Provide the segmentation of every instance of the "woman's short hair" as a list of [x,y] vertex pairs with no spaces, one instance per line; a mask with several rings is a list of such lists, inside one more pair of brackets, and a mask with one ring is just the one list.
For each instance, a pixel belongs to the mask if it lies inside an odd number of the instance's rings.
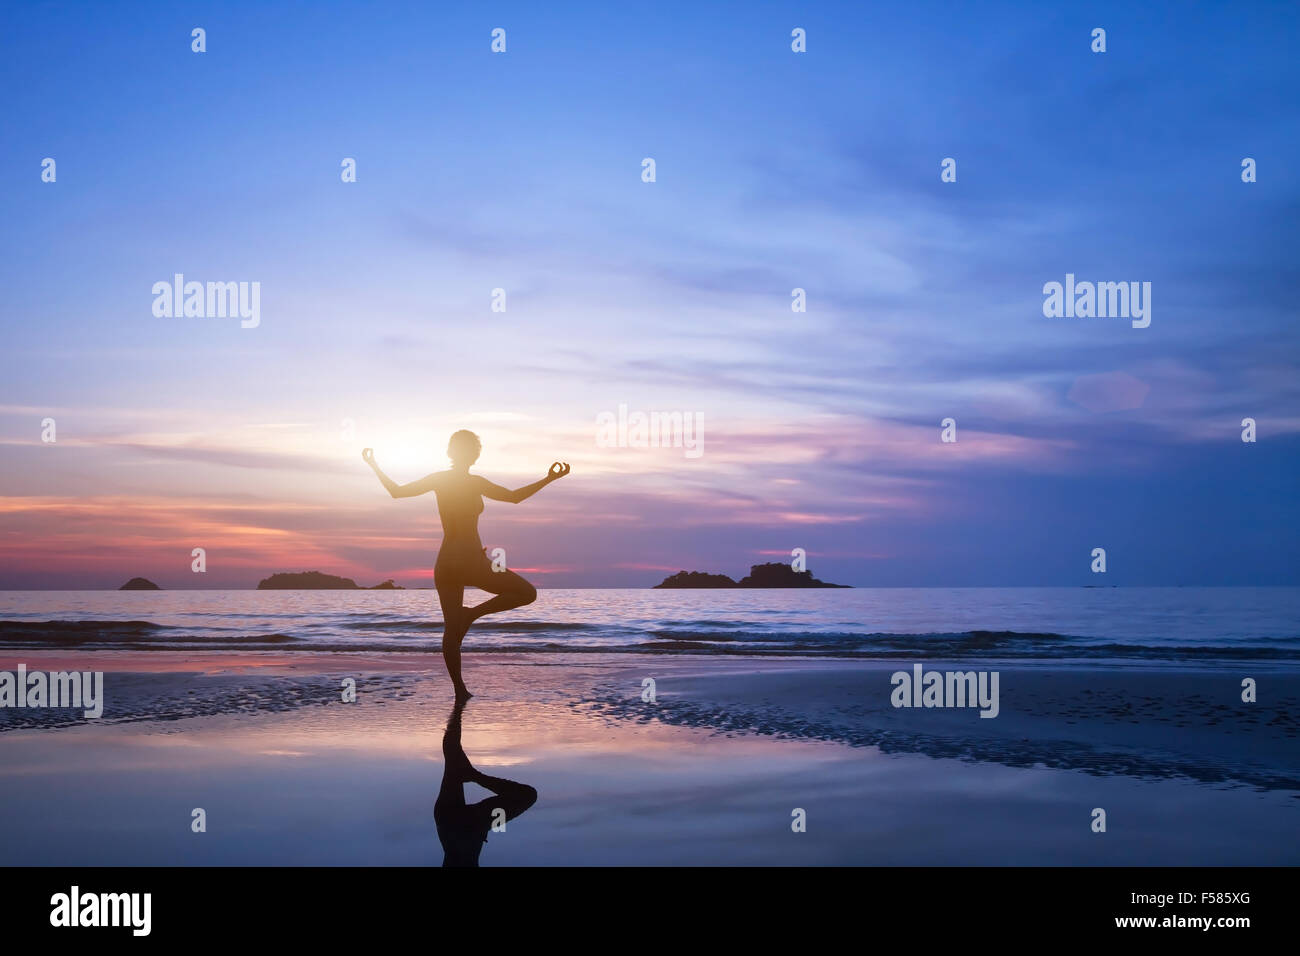
[[478,436],[471,431],[462,429],[455,432],[449,439],[447,450],[448,456],[454,461],[469,457],[477,457],[481,450],[481,442]]

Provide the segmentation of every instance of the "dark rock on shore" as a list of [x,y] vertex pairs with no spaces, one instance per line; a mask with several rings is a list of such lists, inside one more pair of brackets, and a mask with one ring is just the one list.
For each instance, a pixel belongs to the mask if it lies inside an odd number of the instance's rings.
[[119,590],[162,590],[159,586],[144,578],[140,577],[134,577],[119,588]]

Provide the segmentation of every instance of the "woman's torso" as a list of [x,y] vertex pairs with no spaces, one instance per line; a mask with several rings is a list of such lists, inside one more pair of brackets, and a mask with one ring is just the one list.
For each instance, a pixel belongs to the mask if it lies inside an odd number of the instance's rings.
[[440,562],[450,558],[482,557],[482,546],[477,527],[478,517],[485,508],[475,475],[450,472],[444,472],[442,479],[434,489],[443,530],[443,539],[438,558]]

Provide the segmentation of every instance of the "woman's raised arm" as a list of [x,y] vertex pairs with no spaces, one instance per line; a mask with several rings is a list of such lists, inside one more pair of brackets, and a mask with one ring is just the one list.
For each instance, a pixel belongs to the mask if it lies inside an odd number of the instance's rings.
[[569,474],[572,468],[567,463],[555,462],[548,472],[547,476],[533,483],[511,491],[484,478],[480,478],[481,484],[481,494],[490,499],[515,503],[519,503],[528,498],[550,483]]
[[362,450],[362,458],[372,469],[390,495],[395,498],[410,497],[421,495],[434,490],[439,473],[432,473],[416,481],[405,484],[398,484],[381,470],[375,461],[372,449],[368,448]]

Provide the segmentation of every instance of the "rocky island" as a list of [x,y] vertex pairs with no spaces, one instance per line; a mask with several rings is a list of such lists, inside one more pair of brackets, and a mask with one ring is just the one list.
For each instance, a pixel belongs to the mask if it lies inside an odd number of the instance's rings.
[[134,577],[119,588],[119,590],[162,590],[159,586],[152,582],[142,577]]
[[750,573],[738,582],[723,574],[681,571],[664,579],[655,589],[707,588],[845,588],[851,586],[828,583],[816,579],[810,571],[797,572],[788,564],[775,562],[755,565],[751,567]]
[[256,588],[260,590],[287,589],[292,590],[378,589],[389,590],[405,589],[395,584],[393,580],[389,579],[371,588],[362,588],[353,579],[323,573],[318,571],[292,573],[277,573],[260,581]]
[[737,583],[726,575],[694,571],[690,572],[682,571],[668,577],[654,588],[733,588],[738,587]]

